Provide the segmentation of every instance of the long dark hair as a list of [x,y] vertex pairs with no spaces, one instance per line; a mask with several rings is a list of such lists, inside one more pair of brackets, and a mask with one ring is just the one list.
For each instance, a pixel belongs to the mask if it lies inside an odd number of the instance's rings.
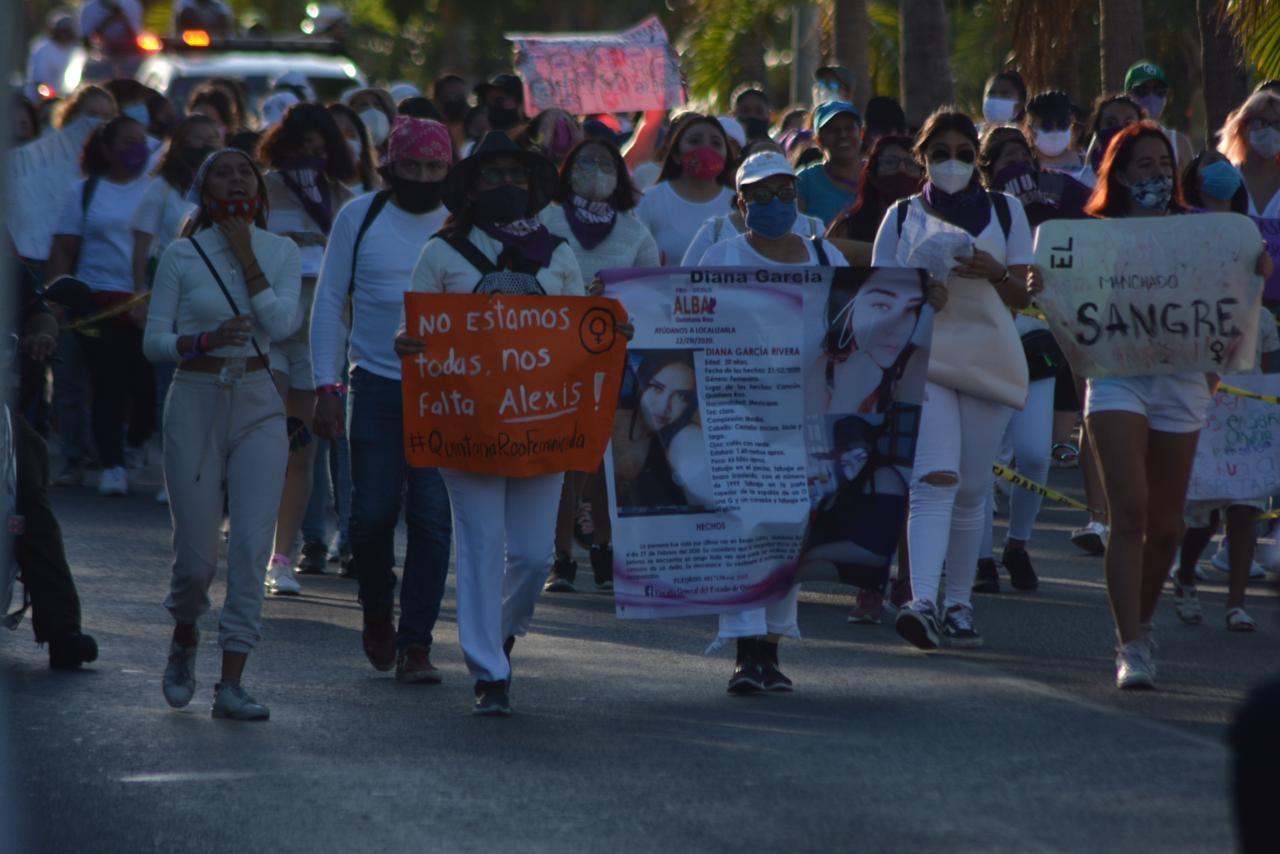
[[[1217,153],[1214,149],[1198,152],[1181,173],[1181,182],[1184,198],[1188,205],[1194,208],[1205,208],[1203,191],[1200,185],[1200,170],[1206,154]],[[1229,201],[1232,212],[1248,215],[1249,196],[1243,181]],[[1223,162],[1231,163],[1226,158],[1222,157]]]
[[185,195],[195,177],[195,170],[183,158],[182,151],[186,146],[188,136],[195,129],[203,126],[216,129],[216,125],[213,120],[202,114],[196,113],[185,118],[176,126],[153,173],[167,181],[174,188]]
[[[1091,216],[1106,218],[1125,217],[1129,212],[1130,195],[1127,187],[1120,183],[1120,174],[1128,167],[1138,142],[1147,138],[1159,139],[1168,152],[1171,162],[1176,162],[1176,155],[1166,135],[1159,125],[1150,120],[1142,120],[1125,128],[1112,140],[1102,161],[1096,186],[1085,208],[1085,213]],[[1173,191],[1168,210],[1173,213],[1186,213],[1189,209],[1184,198],[1179,175],[1176,168],[1173,173]]]
[[285,114],[283,120],[266,133],[259,146],[258,157],[261,164],[276,169],[283,168],[287,158],[301,150],[305,134],[313,131],[320,134],[325,141],[326,159],[325,176],[332,181],[347,182],[355,176],[356,170],[350,151],[333,117],[326,108],[318,104],[304,102],[292,105]]
[[84,175],[88,177],[103,177],[110,171],[112,163],[111,150],[117,138],[125,127],[132,124],[142,127],[140,123],[127,116],[120,115],[96,127],[86,140],[82,151],[81,168]]
[[704,124],[712,127],[719,133],[725,142],[725,166],[716,178],[716,182],[733,189],[736,165],[729,149],[729,136],[715,116],[690,113],[679,118],[674,125],[662,159],[662,167],[656,182],[669,181],[680,177],[683,171],[679,154],[680,143],[685,135],[695,126]]
[[978,133],[975,125],[970,117],[953,106],[943,106],[933,112],[927,119],[917,135],[913,153],[922,167],[927,165],[926,148],[935,136],[953,130],[966,137],[972,144],[976,155],[980,146]]
[[628,212],[637,205],[640,195],[630,179],[630,173],[617,146],[611,142],[603,139],[586,139],[571,149],[565,158],[559,172],[559,179],[553,201],[563,204],[569,199],[571,193],[570,178],[573,165],[579,155],[583,150],[594,146],[606,150],[613,162],[618,181],[615,190],[607,201],[608,205],[618,212]]
[[859,175],[856,200],[847,210],[836,217],[827,232],[827,236],[872,242],[889,205],[882,197],[875,183],[880,160],[888,147],[901,148],[909,158],[913,156],[913,141],[910,137],[898,135],[886,135],[878,138],[873,145],[870,154]]
[[258,195],[261,200],[261,207],[253,225],[265,230],[267,225],[269,198],[264,178],[258,165],[251,155],[239,149],[227,148],[209,155],[195,179],[200,182],[198,197],[197,210],[184,229],[181,236],[188,237],[214,225],[208,214],[206,207],[203,203],[205,185],[212,164],[218,159],[225,156],[241,156],[250,163],[256,178]]
[[356,112],[346,105],[339,102],[328,104],[327,108],[331,114],[344,116],[355,128],[361,143],[361,152],[359,161],[355,163],[357,175],[363,187],[366,191],[374,189],[377,185],[377,167],[373,158],[374,145],[366,125]]

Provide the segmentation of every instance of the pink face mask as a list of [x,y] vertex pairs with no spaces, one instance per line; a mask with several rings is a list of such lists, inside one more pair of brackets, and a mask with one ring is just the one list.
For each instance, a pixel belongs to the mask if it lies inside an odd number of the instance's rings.
[[725,154],[712,146],[704,146],[684,152],[681,156],[681,164],[683,172],[696,180],[705,181],[712,181],[723,171],[726,161]]

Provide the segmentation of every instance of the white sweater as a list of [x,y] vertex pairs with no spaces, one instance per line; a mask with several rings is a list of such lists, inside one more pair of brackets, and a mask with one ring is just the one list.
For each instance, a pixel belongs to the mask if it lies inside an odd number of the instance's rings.
[[572,232],[563,209],[559,204],[550,204],[538,216],[552,234],[565,238],[577,258],[584,281],[591,281],[601,270],[655,267],[660,265],[659,255],[656,243],[646,227],[631,213],[618,213],[612,232],[599,244],[590,250],[583,247]]
[[[430,240],[424,248],[413,273],[411,290],[416,292],[473,293],[483,275],[443,239]],[[536,279],[548,295],[583,296],[585,292],[582,274],[573,252],[567,243],[562,243],[556,247],[549,266],[538,271]],[[495,264],[503,248],[501,244],[479,229],[473,228],[468,239],[487,258]],[[404,320],[402,310],[401,327]]]
[[[386,379],[400,380],[401,364],[394,351],[393,340],[404,314],[403,294],[409,289],[415,264],[426,242],[442,225],[448,214],[443,206],[424,214],[410,214],[388,200],[361,240],[358,252],[354,292],[352,296],[354,316],[349,345],[349,364]],[[335,219],[321,266],[311,319],[311,350],[316,386],[333,384],[339,381],[338,370],[348,342],[344,319],[352,266],[352,255],[356,234],[377,193],[368,193],[347,204]]]
[[[290,240],[251,226],[253,251],[270,286],[251,298],[242,272],[228,243],[217,228],[206,228],[194,236],[219,274],[241,314],[252,315],[252,340],[238,349],[225,346],[210,353],[220,357],[255,357],[254,341],[265,355],[272,340],[284,339],[293,332],[300,287],[299,259],[296,245]],[[162,255],[153,284],[143,344],[144,353],[152,362],[179,361],[178,336],[210,332],[235,315],[224,294],[189,239],[174,241]]]

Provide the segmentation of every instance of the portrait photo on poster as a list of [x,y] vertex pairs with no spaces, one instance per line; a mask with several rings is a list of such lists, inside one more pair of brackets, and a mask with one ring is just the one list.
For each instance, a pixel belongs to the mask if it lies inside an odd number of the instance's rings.
[[686,349],[629,350],[613,433],[612,448],[615,493],[619,516],[677,515],[714,512],[711,473],[699,403],[695,351]]

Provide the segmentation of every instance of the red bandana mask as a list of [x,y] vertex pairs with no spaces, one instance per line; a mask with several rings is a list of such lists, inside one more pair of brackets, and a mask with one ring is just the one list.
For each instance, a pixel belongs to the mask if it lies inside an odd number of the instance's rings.
[[262,210],[262,198],[256,195],[251,197],[227,199],[218,199],[210,197],[206,199],[206,210],[211,220],[216,223],[232,218],[237,218],[251,225]]

